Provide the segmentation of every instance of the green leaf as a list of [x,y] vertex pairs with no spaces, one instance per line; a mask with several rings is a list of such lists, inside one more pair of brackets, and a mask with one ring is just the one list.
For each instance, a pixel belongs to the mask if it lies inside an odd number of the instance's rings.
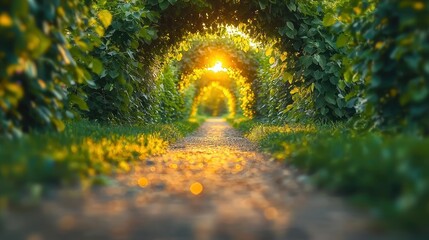
[[291,85],[293,81],[293,75],[287,72],[284,72],[283,75],[283,80],[289,82]]
[[313,77],[317,80],[319,80],[323,78],[324,73],[318,70],[314,72],[313,73]]
[[287,6],[289,9],[290,10],[293,12],[297,10],[297,8],[294,2],[289,2],[287,5]]
[[163,2],[159,2],[159,6],[161,10],[165,10],[169,7],[170,3],[167,1],[161,1]]
[[26,39],[27,49],[31,52],[33,57],[36,58],[40,57],[42,55],[48,50],[51,45],[51,40],[44,35],[43,33],[36,29],[32,30],[26,34]]
[[89,108],[86,102],[80,97],[76,95],[71,95],[69,99],[70,99],[70,103],[77,105],[79,108],[80,109],[85,111],[89,111]]
[[329,111],[329,109],[325,107],[321,108],[321,111],[322,115],[326,115]]
[[93,58],[90,66],[93,72],[97,74],[98,75],[100,75],[102,73],[103,69],[103,65],[101,61],[95,58]]
[[326,101],[327,102],[333,105],[336,105],[336,101],[330,96],[326,95],[328,96],[325,96],[324,98]]
[[427,74],[429,74],[429,60],[427,60],[424,66],[424,69]]
[[308,31],[307,36],[311,38],[312,37],[316,35],[317,33],[317,29],[315,28],[310,28]]
[[297,32],[296,30],[292,30],[288,28],[286,30],[286,36],[290,38],[290,39],[294,39],[297,33]]
[[307,55],[305,56],[300,57],[300,61],[302,65],[303,64],[305,68],[307,68],[311,66],[313,62],[312,59],[312,57]]
[[54,122],[55,128],[58,129],[56,130],[60,132],[64,131],[65,127],[65,126],[64,122],[58,119],[52,119],[53,124]]
[[340,109],[336,108],[334,110],[335,114],[339,117],[343,117],[344,115],[344,114]]
[[338,86],[339,89],[343,91],[344,91],[346,86],[344,81],[340,80],[342,81],[339,81]]
[[291,30],[295,30],[294,25],[292,22],[288,21],[286,24],[289,29]]
[[261,0],[259,2],[260,9],[263,10],[266,8],[267,4],[266,2],[262,2]]
[[326,65],[326,57],[322,55],[315,55],[314,58],[319,65],[320,67],[321,65],[322,69],[324,69]]
[[337,39],[336,44],[337,48],[341,48],[347,46],[349,41],[349,37],[347,35],[343,34],[341,34]]
[[323,24],[326,28],[327,27],[334,25],[336,22],[337,21],[334,15],[329,13],[330,14],[326,14],[323,19]]
[[111,24],[112,20],[112,14],[107,10],[102,10],[98,13],[98,17],[101,22],[106,29]]

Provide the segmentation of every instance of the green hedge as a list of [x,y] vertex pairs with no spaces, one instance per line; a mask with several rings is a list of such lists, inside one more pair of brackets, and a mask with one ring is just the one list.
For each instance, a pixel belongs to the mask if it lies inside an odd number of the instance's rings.
[[20,191],[25,191],[35,185],[40,186],[50,184],[70,184],[80,180],[86,183],[97,181],[105,175],[120,171],[125,172],[129,171],[133,163],[143,160],[149,155],[163,153],[169,144],[195,130],[202,121],[201,120],[190,122],[177,122],[169,124],[133,125],[102,125],[86,121],[73,122],[68,124],[66,129],[63,133],[50,132],[40,133],[34,132],[19,139],[11,140],[0,137],[0,197],[16,196]]
[[236,125],[239,129],[244,130],[248,137],[258,142],[263,150],[272,153],[276,158],[298,167],[309,174],[314,183],[323,188],[346,196],[359,205],[364,206],[390,226],[411,229],[425,230],[427,221],[429,217],[429,139],[403,135],[385,135],[378,132],[369,132],[359,133],[340,125],[324,126],[306,126],[298,125],[270,126],[245,121]]

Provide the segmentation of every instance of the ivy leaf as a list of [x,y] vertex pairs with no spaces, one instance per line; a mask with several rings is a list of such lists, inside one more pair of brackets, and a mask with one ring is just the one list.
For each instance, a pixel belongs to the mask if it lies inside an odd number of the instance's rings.
[[290,92],[291,95],[293,95],[299,92],[299,88],[295,87],[296,88],[293,88]]
[[307,37],[311,37],[310,38],[316,35],[317,33],[317,29],[315,28],[310,28],[308,31],[307,35],[309,36]]
[[344,115],[344,114],[340,109],[336,108],[334,110],[335,114],[339,117],[343,117]]
[[323,24],[326,28],[327,27],[334,25],[336,23],[336,19],[334,15],[332,14],[326,14],[323,19]]
[[326,65],[326,57],[322,55],[315,55],[314,58],[319,65],[320,67],[321,65],[322,69],[324,69]]
[[166,10],[169,6],[169,4],[170,6],[169,1],[160,1],[159,4],[160,9],[162,10]]
[[314,92],[315,84],[316,83],[312,83],[310,86],[311,93],[312,92]]
[[287,58],[287,52],[283,52],[280,58],[283,63]]
[[339,81],[338,86],[339,89],[343,91],[344,91],[346,86],[344,81]]
[[102,73],[103,69],[103,65],[101,61],[95,58],[93,58],[90,66],[93,72],[97,74],[98,75],[100,75]]
[[304,56],[300,57],[300,61],[302,65],[303,64],[305,68],[307,68],[311,66],[313,61],[312,62],[312,57],[310,56]]
[[286,36],[290,38],[290,39],[294,39],[297,33],[297,32],[296,30],[292,30],[288,28],[286,30]]
[[65,126],[64,122],[58,119],[52,119],[53,124],[54,122],[55,128],[58,129],[56,130],[60,132],[64,131],[65,127]]
[[106,29],[111,24],[112,20],[112,14],[107,10],[102,10],[98,13],[98,17],[101,22]]
[[323,72],[319,71],[318,69],[317,71],[313,72],[313,77],[317,80],[319,80],[323,78]]
[[261,10],[264,10],[266,8],[267,4],[266,2],[259,1],[259,5]]
[[330,96],[325,96],[324,98],[326,101],[327,102],[333,105],[336,105],[336,101]]
[[269,55],[270,57],[273,51],[273,49],[272,48],[268,48],[265,53],[266,54],[264,55],[268,57]]
[[297,9],[297,7],[294,2],[289,2],[287,5],[287,6],[289,9],[290,10],[293,12],[295,12]]
[[284,72],[283,75],[283,80],[289,82],[291,85],[293,81],[293,75],[288,72]]
[[329,111],[330,110],[325,107],[324,107],[320,109],[322,110],[321,111],[322,115],[326,115]]
[[429,60],[427,61],[426,62],[424,66],[424,69],[427,74],[429,74]]
[[86,111],[89,111],[89,108],[86,102],[80,97],[76,95],[71,95],[69,98],[71,103],[76,105],[80,108],[79,109]]
[[337,48],[341,48],[347,46],[347,45],[349,41],[349,39],[347,35],[343,34],[341,34],[337,39],[336,44]]
[[292,22],[288,21],[286,24],[289,29],[291,30],[295,30],[294,25]]

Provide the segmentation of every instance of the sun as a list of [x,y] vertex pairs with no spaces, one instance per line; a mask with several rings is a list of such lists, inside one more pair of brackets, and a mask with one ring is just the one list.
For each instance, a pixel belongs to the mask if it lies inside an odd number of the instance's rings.
[[213,67],[207,69],[214,72],[215,72],[215,73],[223,71],[227,71],[225,70],[227,69],[222,66],[222,62],[221,61],[217,61]]

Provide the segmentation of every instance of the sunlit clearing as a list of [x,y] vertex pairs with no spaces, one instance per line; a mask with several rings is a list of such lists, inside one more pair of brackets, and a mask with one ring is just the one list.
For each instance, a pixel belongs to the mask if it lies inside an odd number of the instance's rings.
[[191,193],[195,195],[199,195],[203,190],[203,186],[202,184],[198,182],[194,182],[190,187],[190,189]]
[[215,65],[212,67],[207,69],[209,70],[217,73],[218,72],[225,72],[228,70],[225,68],[223,68],[222,63],[221,61],[217,61]]

